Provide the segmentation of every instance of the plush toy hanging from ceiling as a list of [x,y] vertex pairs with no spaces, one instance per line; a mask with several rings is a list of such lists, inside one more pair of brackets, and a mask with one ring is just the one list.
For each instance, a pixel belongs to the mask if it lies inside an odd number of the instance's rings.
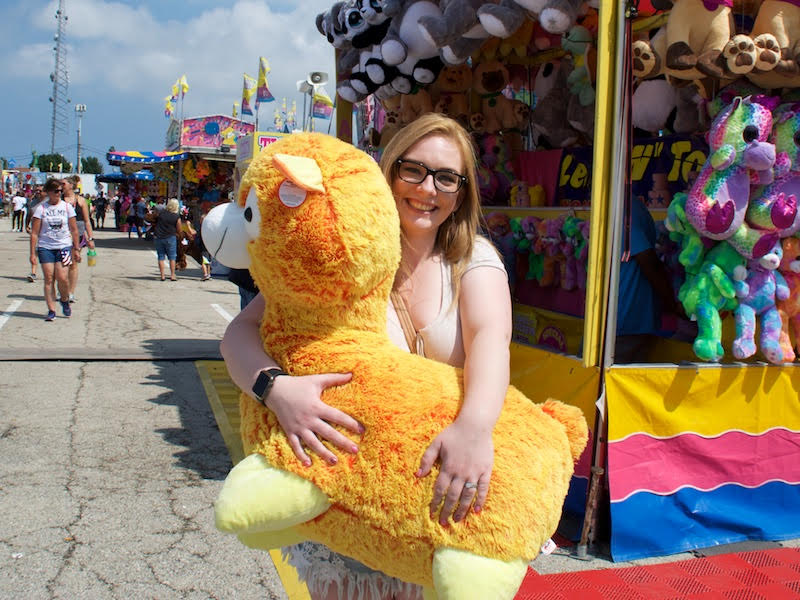
[[510,387],[494,433],[495,458],[491,490],[483,511],[446,528],[428,515],[434,478],[417,479],[414,474],[427,444],[457,415],[463,392],[461,370],[394,348],[385,330],[389,294],[400,259],[400,226],[393,195],[374,159],[348,144],[323,134],[294,134],[267,147],[255,158],[242,181],[238,201],[215,208],[203,222],[203,240],[223,264],[249,269],[265,297],[266,308],[260,329],[265,348],[289,374],[353,372],[350,383],[324,391],[323,400],[359,420],[365,427],[357,455],[341,455],[335,467],[317,460],[307,469],[297,461],[273,413],[245,394],[241,397],[242,437],[247,457],[229,473],[215,506],[217,526],[256,548],[273,548],[311,538],[392,576],[426,586],[426,598],[445,600],[513,599],[529,563],[556,528],[575,461],[587,442],[587,427],[580,410],[551,400],[537,405]]
[[762,88],[767,89],[800,87],[800,5],[790,0],[763,0],[760,5],[751,34],[757,47],[761,50],[757,67],[748,74],[748,79]]

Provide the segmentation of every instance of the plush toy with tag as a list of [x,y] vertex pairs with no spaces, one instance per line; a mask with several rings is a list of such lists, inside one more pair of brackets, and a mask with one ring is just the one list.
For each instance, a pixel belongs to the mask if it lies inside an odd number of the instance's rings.
[[744,289],[738,293],[739,304],[735,312],[736,336],[732,348],[733,355],[738,359],[748,358],[756,353],[755,330],[757,319],[760,325],[759,348],[764,356],[772,363],[779,364],[784,360],[780,342],[782,327],[781,318],[775,302],[789,298],[789,287],[778,269],[783,255],[782,247],[779,241],[768,253],[760,258],[748,261],[747,273]]
[[247,394],[240,397],[241,430],[246,458],[230,471],[215,504],[216,525],[254,548],[273,548],[311,538],[384,573],[425,587],[426,599],[513,599],[532,560],[556,528],[575,462],[587,442],[587,426],[580,410],[552,400],[538,405],[510,386],[493,433],[495,453],[491,492],[482,511],[453,526],[443,527],[428,514],[435,476],[419,479],[415,475],[422,454],[437,434],[455,419],[463,399],[462,370],[401,350],[392,344],[386,330],[386,311],[401,253],[399,217],[391,190],[375,160],[351,145],[323,134],[303,133],[285,137],[264,149],[251,163],[241,183],[238,200],[213,209],[203,222],[203,239],[222,264],[249,269],[265,298],[265,311],[259,327],[265,350],[291,375],[332,372],[352,372],[351,382],[324,391],[322,401],[356,418],[365,428],[357,455],[339,453],[336,466],[317,459],[307,468],[297,460],[274,414]]
[[499,61],[486,61],[473,68],[473,90],[481,97],[481,111],[485,119],[485,131],[489,133],[496,133],[500,130],[514,128],[518,126],[517,118],[512,101],[501,93],[509,82],[509,75],[507,70]]
[[469,107],[468,93],[472,84],[472,70],[468,65],[463,64],[455,66],[447,66],[442,69],[436,83],[439,96],[434,111],[445,114],[458,121],[464,126],[468,125],[470,112]]
[[725,354],[721,343],[722,327],[719,311],[724,310],[735,310],[738,305],[737,295],[745,293],[746,286],[743,281],[747,274],[744,258],[726,242],[720,242],[706,254],[704,261],[696,273],[691,276],[687,271],[687,279],[679,290],[678,297],[689,317],[697,321],[698,333],[693,344],[693,351],[699,359],[709,362],[718,362]]
[[775,242],[766,237],[768,243],[758,239],[758,234],[753,234],[745,223],[745,216],[749,201],[751,177],[757,176],[762,180],[768,180],[775,160],[775,146],[767,142],[772,126],[772,113],[768,108],[748,98],[737,98],[717,116],[712,123],[708,136],[710,154],[689,191],[685,207],[687,218],[701,235],[718,240],[728,239],[736,234],[736,248],[745,255],[756,257],[763,256]]

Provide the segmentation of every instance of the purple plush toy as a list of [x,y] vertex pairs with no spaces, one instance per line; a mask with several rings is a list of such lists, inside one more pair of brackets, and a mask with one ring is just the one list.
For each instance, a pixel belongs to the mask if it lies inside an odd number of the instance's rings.
[[764,356],[772,363],[779,364],[784,360],[780,340],[782,324],[779,312],[776,306],[776,300],[786,300],[789,296],[789,288],[783,276],[777,269],[780,264],[783,252],[779,241],[773,247],[768,254],[759,259],[750,260],[747,267],[748,273],[742,291],[737,293],[740,302],[735,312],[736,338],[732,346],[733,355],[738,359],[746,359],[756,353],[755,336],[756,317],[760,319],[760,334],[759,347]]
[[702,236],[717,240],[728,240],[744,257],[757,258],[766,254],[777,240],[777,236],[770,232],[753,231],[744,221],[750,195],[751,178],[757,178],[762,183],[770,183],[772,176],[771,169],[775,161],[775,146],[766,141],[771,132],[772,124],[772,114],[769,108],[750,99],[737,97],[731,104],[719,113],[712,123],[708,136],[710,154],[689,192],[685,209],[688,220]]

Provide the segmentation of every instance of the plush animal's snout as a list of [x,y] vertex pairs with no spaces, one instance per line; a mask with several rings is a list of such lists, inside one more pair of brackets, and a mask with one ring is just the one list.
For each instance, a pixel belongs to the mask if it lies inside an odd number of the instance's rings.
[[775,147],[773,144],[766,142],[756,142],[749,143],[744,152],[744,161],[746,166],[751,169],[758,171],[764,171],[770,168],[774,165],[776,156]]
[[248,268],[250,264],[250,257],[247,251],[247,244],[250,240],[246,227],[248,223],[245,212],[250,210],[250,223],[253,219],[253,209],[249,206],[243,208],[234,203],[225,203],[214,208],[206,216],[202,224],[202,232],[203,242],[208,252],[222,264],[231,268]]

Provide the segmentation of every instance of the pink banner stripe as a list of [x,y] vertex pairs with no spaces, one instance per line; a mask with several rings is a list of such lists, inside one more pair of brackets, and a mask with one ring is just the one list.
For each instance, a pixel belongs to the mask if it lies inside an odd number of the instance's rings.
[[670,494],[683,487],[691,487],[706,491],[730,483],[752,488],[770,481],[783,481],[789,483],[800,483],[800,433],[781,429],[774,429],[758,435],[735,431],[725,433],[715,438],[705,438],[691,432],[666,439],[656,439],[647,434],[636,434],[609,444],[609,481],[611,501],[620,501],[637,492],[646,491],[662,495]]

